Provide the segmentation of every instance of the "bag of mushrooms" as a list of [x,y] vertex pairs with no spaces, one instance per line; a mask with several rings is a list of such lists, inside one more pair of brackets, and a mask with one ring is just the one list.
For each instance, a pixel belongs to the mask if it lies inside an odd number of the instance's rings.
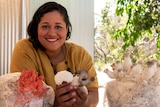
[[144,63],[141,61],[138,62],[133,64],[129,52],[125,52],[124,55],[123,60],[122,62],[118,61],[117,61],[111,65],[112,69],[105,69],[104,71],[112,80],[109,82],[107,84],[105,88],[104,101],[107,99],[109,107],[160,107],[160,64],[155,60],[150,60],[145,63]]

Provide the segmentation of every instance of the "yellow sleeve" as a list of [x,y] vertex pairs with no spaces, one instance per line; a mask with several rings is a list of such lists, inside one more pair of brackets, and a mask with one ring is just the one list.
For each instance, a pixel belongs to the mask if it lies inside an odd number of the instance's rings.
[[38,68],[35,58],[36,60],[36,57],[34,51],[35,51],[32,46],[32,45],[29,41],[28,39],[24,39],[22,40],[21,40],[16,44],[12,54],[10,66],[10,72],[22,72],[22,70],[29,69],[33,69],[38,70]]

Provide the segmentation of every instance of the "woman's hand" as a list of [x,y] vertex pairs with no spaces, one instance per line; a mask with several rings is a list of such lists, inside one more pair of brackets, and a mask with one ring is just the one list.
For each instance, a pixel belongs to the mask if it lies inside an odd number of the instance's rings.
[[98,89],[96,88],[89,88],[88,91],[90,93],[86,94],[86,93],[83,89],[83,87],[75,86],[73,86],[68,83],[63,83],[63,84],[56,87],[55,94],[56,97],[54,107],[62,106],[63,107],[96,107],[96,106],[98,102]]
[[87,96],[87,95],[83,89],[83,87],[75,86],[74,85],[74,89],[77,89],[75,90],[76,92],[76,101],[77,102],[73,103],[73,107],[85,107],[86,106]]
[[72,105],[76,102],[77,94],[75,90],[74,86],[72,86],[68,83],[64,83],[61,85],[57,85],[56,87],[55,94],[56,92],[55,97],[56,97],[55,101],[56,99],[55,104],[56,106],[55,107],[59,106],[66,107],[72,107]]

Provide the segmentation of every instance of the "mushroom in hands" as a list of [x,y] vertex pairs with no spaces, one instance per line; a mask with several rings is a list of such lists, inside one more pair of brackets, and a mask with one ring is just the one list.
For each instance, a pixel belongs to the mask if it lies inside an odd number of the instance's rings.
[[86,87],[88,85],[96,79],[93,77],[89,78],[88,76],[88,72],[83,70],[81,71],[79,70],[78,72],[77,70],[75,74],[73,74],[70,72],[66,71],[62,71],[58,72],[55,76],[55,81],[57,85],[60,85],[64,82],[71,83],[71,85],[80,86],[87,95],[88,93],[88,91]]

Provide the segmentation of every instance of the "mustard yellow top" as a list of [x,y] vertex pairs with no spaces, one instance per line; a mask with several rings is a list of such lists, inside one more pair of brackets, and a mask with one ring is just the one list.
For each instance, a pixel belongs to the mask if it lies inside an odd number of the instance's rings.
[[[10,72],[22,72],[23,70],[27,70],[32,69],[36,70],[39,74],[44,76],[44,80],[47,84],[51,86],[55,89],[56,85],[55,86],[54,74],[54,70],[49,59],[45,52],[40,49],[36,50],[35,49],[32,44],[28,39],[23,39],[16,43],[13,53],[12,54],[12,55],[10,67]],[[89,85],[87,86],[90,87],[98,87],[98,83],[96,73],[91,56],[88,53],[84,48],[73,43],[69,43],[67,42],[65,43],[67,52],[66,55],[66,61],[63,61],[58,64],[54,67],[55,68],[57,72],[64,70],[67,70],[67,68],[70,68],[71,72],[73,73],[78,70],[87,70],[89,74],[89,77],[93,76],[95,77],[95,81]],[[65,63],[67,60],[67,64]]]

